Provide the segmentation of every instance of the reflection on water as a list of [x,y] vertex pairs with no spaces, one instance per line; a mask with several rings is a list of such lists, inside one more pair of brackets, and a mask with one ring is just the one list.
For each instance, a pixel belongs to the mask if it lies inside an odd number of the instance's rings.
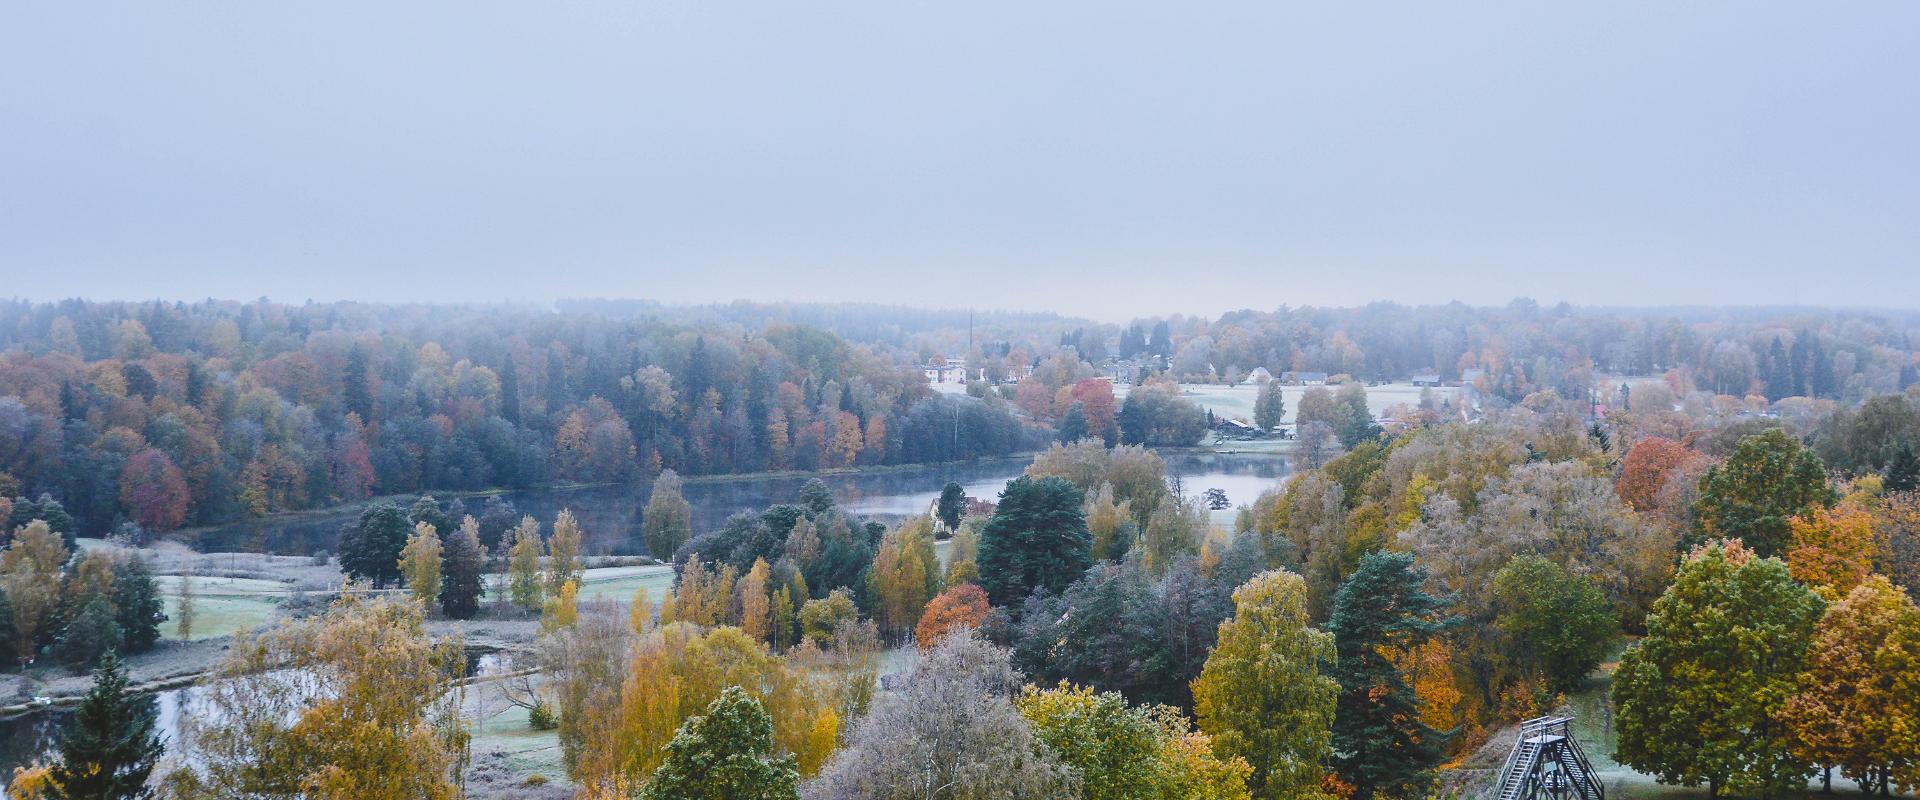
[[[841,504],[860,516],[899,517],[926,510],[948,481],[959,482],[971,496],[992,500],[1028,463],[1024,458],[819,476],[833,489]],[[640,535],[642,511],[652,488],[650,481],[624,485],[504,492],[517,511],[548,523],[562,508],[570,508],[581,522],[590,554],[637,555],[646,552]],[[357,517],[352,514],[321,514],[232,524],[198,532],[192,545],[203,552],[244,551],[296,555],[335,550],[340,528]],[[1195,496],[1209,488],[1222,488],[1234,505],[1247,504],[1287,472],[1284,459],[1270,455],[1175,454],[1166,456],[1170,472],[1182,479],[1184,493]],[[795,502],[809,475],[690,481],[683,490],[693,510],[695,530],[717,529],[731,513],[759,510],[774,503]],[[464,502],[469,513],[478,513],[485,500],[471,497]]]
[[[61,727],[73,713],[72,708],[52,709],[0,720],[0,787],[11,777],[13,767],[48,761],[53,754]],[[156,727],[167,750],[172,751],[178,740],[183,707],[195,703],[200,691],[198,687],[191,686],[151,693],[156,705]],[[492,650],[468,647],[464,673],[466,677],[502,674],[511,668],[510,655]],[[199,713],[204,713],[204,706],[200,706]]]
[[[0,784],[11,778],[13,767],[47,762],[53,754],[61,728],[73,713],[73,709],[52,709],[0,720]],[[160,731],[163,743],[168,749],[172,748],[180,721],[180,704],[197,691],[194,687],[158,691],[152,694],[156,704],[156,727]]]

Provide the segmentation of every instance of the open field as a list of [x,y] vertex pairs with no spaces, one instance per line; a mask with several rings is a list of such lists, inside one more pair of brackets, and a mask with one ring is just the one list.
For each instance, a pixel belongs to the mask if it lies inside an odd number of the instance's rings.
[[579,595],[580,600],[608,598],[624,602],[631,600],[637,589],[646,588],[650,601],[657,606],[672,586],[674,575],[672,567],[664,565],[649,566],[596,568],[586,570],[582,580]]
[[177,625],[183,581],[191,581],[194,592],[194,617],[190,639],[197,640],[221,637],[256,629],[267,624],[283,599],[293,591],[287,583],[260,579],[196,576],[189,578],[173,575],[163,575],[156,578],[161,589],[169,620],[161,625],[162,639],[179,639]]
[[[1183,395],[1219,416],[1245,420],[1252,420],[1254,404],[1260,390],[1258,385],[1249,383],[1231,387],[1220,384],[1180,384]],[[1458,398],[1458,387],[1439,387],[1427,389],[1407,383],[1392,383],[1366,387],[1369,409],[1377,417],[1384,415],[1388,408],[1397,405],[1418,406],[1423,392],[1432,391],[1437,401]],[[1300,398],[1309,387],[1288,385],[1282,389],[1285,406],[1284,423],[1292,423]],[[1123,398],[1131,386],[1116,386],[1116,396]]]

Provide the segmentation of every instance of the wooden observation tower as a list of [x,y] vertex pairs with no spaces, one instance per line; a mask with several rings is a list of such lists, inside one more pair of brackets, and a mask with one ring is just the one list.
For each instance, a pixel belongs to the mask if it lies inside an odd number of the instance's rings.
[[1571,717],[1537,717],[1522,723],[1518,739],[1503,768],[1495,800],[1604,800],[1604,790],[1570,730]]

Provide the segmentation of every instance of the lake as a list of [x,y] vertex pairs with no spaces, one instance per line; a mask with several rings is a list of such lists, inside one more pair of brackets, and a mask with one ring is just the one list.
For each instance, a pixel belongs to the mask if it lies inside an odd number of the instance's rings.
[[[44,763],[53,755],[60,728],[73,712],[72,708],[42,710],[23,715],[0,719],[0,797],[5,797],[4,782],[11,779],[13,768],[28,766],[36,762]],[[168,752],[174,748],[179,732],[183,704],[201,705],[197,699],[200,689],[195,686],[155,691],[156,727]],[[503,655],[469,648],[466,673],[469,677],[501,674],[512,667]],[[204,713],[203,707],[196,712]]]
[[[774,503],[796,502],[802,485],[816,476],[832,488],[841,505],[857,516],[891,519],[925,511],[948,481],[960,483],[969,496],[992,500],[1030,461],[1020,458],[818,475],[786,475],[689,479],[683,492],[693,510],[695,531],[716,530],[732,513],[761,510]],[[588,555],[645,555],[641,532],[642,511],[652,490],[651,481],[628,484],[502,492],[520,514],[530,514],[547,526],[562,508],[572,510],[584,530]],[[306,555],[335,550],[341,527],[357,519],[357,513],[320,513],[256,520],[196,530],[185,537],[200,552],[259,552],[287,555]],[[1171,474],[1179,478],[1187,495],[1197,495],[1212,487],[1222,489],[1234,505],[1251,504],[1260,492],[1276,483],[1287,471],[1285,458],[1268,454],[1163,453]],[[464,498],[465,513],[479,514],[485,498]],[[1215,520],[1231,521],[1231,512]]]

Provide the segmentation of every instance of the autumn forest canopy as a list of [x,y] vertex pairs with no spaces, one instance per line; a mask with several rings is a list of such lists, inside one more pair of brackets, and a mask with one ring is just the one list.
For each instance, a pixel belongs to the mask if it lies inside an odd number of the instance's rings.
[[[1051,315],[864,306],[566,301],[555,306],[107,302],[0,303],[0,698],[60,733],[18,757],[11,792],[20,797],[320,798],[745,798],[829,800],[1408,800],[1491,795],[1523,719],[1570,714],[1591,759],[1571,774],[1617,797],[1662,797],[1676,786],[1757,798],[1835,788],[1891,795],[1920,786],[1920,313],[1815,309],[1609,309],[1535,304],[1294,308],[1106,323]],[[339,530],[319,552],[200,552],[200,532],[228,522],[270,527],[308,519]],[[838,477],[902,475],[904,506],[866,505]],[[608,485],[645,496],[631,515],[579,513]],[[703,517],[699,481],[755,499]],[[1000,464],[987,490],[952,476]],[[160,716],[154,691],[173,691],[175,714]]]
[[[1190,445],[1204,426],[1184,404],[1143,395],[1127,430],[1110,430],[1120,404],[1091,377],[1242,383],[1252,374],[1321,373],[1366,382],[1404,381],[1419,375],[1475,387],[1489,405],[1512,405],[1540,392],[1619,405],[1617,376],[1659,377],[1671,403],[1696,397],[1761,398],[1793,416],[1820,414],[1819,403],[1898,393],[1916,382],[1912,315],[1817,311],[1612,311],[1515,303],[1503,308],[1375,306],[1231,313],[1216,320],[1176,317],[1112,325],[1034,314],[924,312],[890,307],[749,305],[683,307],[597,302],[562,303],[561,309],[248,303],[15,303],[0,312],[0,495],[57,499],[79,529],[98,535],[125,524],[167,530],[404,493],[619,481],[670,470],[693,475],[965,460],[1032,450],[1054,436],[1077,402],[1083,410],[1072,422],[1112,441]],[[967,392],[932,392],[921,366],[952,361]]]

